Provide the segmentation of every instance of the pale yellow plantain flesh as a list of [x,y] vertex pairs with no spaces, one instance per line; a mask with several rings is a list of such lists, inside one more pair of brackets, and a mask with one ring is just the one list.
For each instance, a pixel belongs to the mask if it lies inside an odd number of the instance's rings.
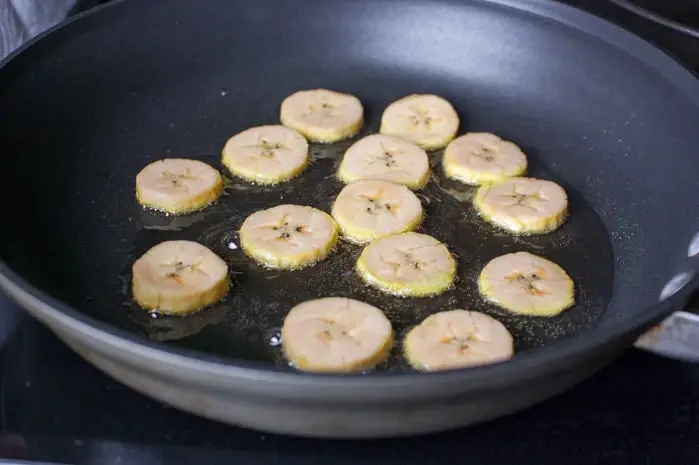
[[423,210],[420,201],[414,193],[404,186],[387,181],[379,180],[360,180],[345,186],[336,199],[333,205],[331,214],[338,224],[344,237],[351,242],[362,244],[386,236],[412,230],[419,225],[423,217]]
[[281,205],[256,212],[246,218],[240,229],[240,237],[241,247],[246,254],[267,267],[277,269],[297,269],[312,265],[326,258],[331,252],[338,240],[338,227],[332,217],[324,212],[311,207],[294,205]]
[[289,96],[282,102],[280,110],[280,119],[282,124],[297,131],[313,142],[328,143],[336,142],[356,135],[363,125],[364,119],[363,107],[359,99],[355,96],[326,89],[313,89],[300,91]]
[[321,372],[354,372],[371,369],[384,360],[390,351],[393,340],[393,332],[390,322],[379,309],[363,302],[348,298],[332,297],[306,301],[294,307],[286,317],[282,329],[282,348],[287,359],[297,368],[304,371]]
[[566,193],[562,187],[552,181],[521,177],[514,177],[499,183],[483,185],[478,189],[474,198],[474,205],[483,218],[493,224],[514,234],[544,234],[558,229],[566,220],[568,213],[568,201]]
[[470,185],[478,185],[501,182],[513,177],[525,175],[527,168],[527,159],[524,153],[514,144],[490,133],[468,133],[453,140],[445,150],[442,162],[443,169],[447,177]]
[[447,100],[432,94],[413,94],[400,99],[392,103],[385,109],[381,119],[380,133],[399,138],[417,145],[427,150],[433,150],[445,147],[457,134],[460,122],[458,114]]
[[135,302],[143,308],[158,313],[177,315],[186,315],[218,302],[229,290],[228,267],[224,261],[203,245],[190,241],[165,241],[150,249],[132,265],[132,292]]
[[431,315],[407,334],[403,345],[405,357],[412,367],[420,371],[436,371],[470,367],[500,362],[511,358],[514,352],[514,345],[512,336],[502,323],[483,313],[458,309],[456,310],[444,311]]
[[271,185],[287,181],[297,176],[309,165],[309,150],[308,143],[302,135],[292,129],[277,125],[268,125],[251,128],[234,135],[226,142],[222,154],[222,162],[233,175],[255,183]]
[[505,309],[521,314],[539,316],[555,316],[572,306],[575,302],[574,282],[560,266],[544,258],[525,252],[518,252],[504,255],[491,260],[483,269],[478,278],[478,289],[485,299]]
[[188,213],[202,209],[218,199],[223,191],[223,182],[219,172],[205,163],[196,160],[176,158],[155,161],[142,169],[136,177],[136,197],[139,203],[143,206],[175,215]]
[[429,180],[430,173],[429,160],[425,151],[416,145],[397,138],[380,134],[375,134],[363,138],[352,145],[345,153],[338,169],[338,178],[345,183],[368,179],[388,181],[403,185],[411,189],[420,189],[426,185]]
[[440,294],[447,290],[453,283],[456,273],[456,262],[445,245],[430,236],[413,232],[408,232],[378,239],[369,244],[361,253],[356,265],[360,277],[367,283],[385,292],[401,297],[422,297]]

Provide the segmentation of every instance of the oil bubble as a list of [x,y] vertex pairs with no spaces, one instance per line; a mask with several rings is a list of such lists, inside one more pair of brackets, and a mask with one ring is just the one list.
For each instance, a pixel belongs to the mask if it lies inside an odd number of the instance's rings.
[[280,347],[282,343],[281,330],[280,328],[273,328],[268,330],[266,340],[268,345],[272,347]]

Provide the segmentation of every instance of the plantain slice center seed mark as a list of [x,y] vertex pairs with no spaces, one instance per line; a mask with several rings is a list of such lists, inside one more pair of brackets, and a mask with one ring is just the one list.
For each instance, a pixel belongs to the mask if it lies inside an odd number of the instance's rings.
[[487,162],[494,162],[495,158],[494,154],[498,152],[497,147],[491,147],[481,143],[480,147],[477,149],[475,149],[470,153],[474,156],[483,160]]
[[261,151],[261,156],[265,158],[269,158],[274,159],[276,154],[276,150],[288,148],[282,144],[278,142],[274,143],[270,143],[266,137],[260,137],[259,143],[250,145],[241,146],[241,148],[250,149],[257,149]]
[[451,344],[456,345],[460,353],[463,353],[469,350],[471,342],[478,339],[472,334],[461,336],[457,335],[450,321],[447,325],[447,335],[442,338],[440,342],[447,344]]
[[303,113],[302,116],[305,120],[311,116],[315,113],[322,113],[328,117],[334,117],[339,115],[338,109],[341,107],[333,103],[323,100],[318,107],[314,104],[309,104],[308,110]]
[[393,206],[390,202],[382,201],[383,193],[379,193],[373,196],[359,195],[362,197],[369,203],[365,209],[366,212],[374,216],[377,216],[384,210],[393,215]]
[[526,208],[538,212],[541,210],[530,202],[537,201],[544,201],[548,200],[539,192],[531,193],[522,193],[517,191],[517,187],[514,185],[511,193],[498,194],[501,197],[509,198],[513,200],[512,206]]
[[348,334],[347,330],[342,326],[332,321],[324,321],[325,327],[320,334],[322,339],[329,341],[338,339],[340,337],[347,336]]
[[539,288],[538,285],[539,281],[544,278],[544,270],[539,269],[531,273],[526,273],[516,272],[506,276],[505,279],[509,281],[515,281],[521,285],[527,292],[533,295],[545,295],[549,293]]
[[388,169],[396,164],[395,158],[394,160],[393,155],[387,152],[383,152],[379,157],[379,159]]
[[469,337],[463,338],[456,336],[452,336],[449,341],[452,344],[456,345],[461,353],[465,352],[469,349],[470,339]]
[[422,248],[435,246],[433,245],[426,246],[422,246],[407,250],[408,251],[400,250],[396,251],[402,256],[396,261],[387,259],[381,255],[382,260],[393,267],[394,276],[397,277],[403,268],[412,268],[419,271],[423,271],[430,265],[436,262],[436,260],[418,260],[413,257],[412,251]]
[[422,108],[412,108],[412,113],[407,117],[414,126],[424,125],[426,129],[431,130],[434,123],[438,123],[443,119],[437,116],[432,116],[429,109],[426,110]]
[[523,194],[519,194],[517,193],[512,195],[514,202],[513,206],[516,206],[530,209],[531,210],[538,211],[538,209],[529,203],[533,200],[529,195]]
[[312,231],[303,225],[292,225],[288,220],[288,215],[284,215],[278,222],[259,226],[259,228],[270,228],[275,231],[277,231],[279,235],[276,239],[284,241],[289,241],[293,245],[298,245],[293,239],[294,233],[303,234],[311,234]]
[[373,160],[368,164],[372,165],[371,164],[379,162],[385,165],[388,169],[397,165],[396,155],[400,155],[402,152],[395,150],[391,150],[387,148],[381,143],[380,145],[382,152]]
[[193,272],[198,272],[203,273],[208,278],[209,274],[199,267],[202,261],[202,260],[201,258],[194,262],[190,264],[186,264],[182,261],[178,260],[173,263],[163,263],[159,265],[162,267],[166,267],[170,268],[174,267],[175,269],[166,274],[166,278],[173,279],[180,284],[184,283],[183,282],[182,274],[188,271]]
[[[175,173],[167,170],[162,172],[162,178],[166,185],[170,184],[174,187],[183,187],[188,190],[189,186],[185,183],[182,183],[182,181],[189,180],[197,180],[198,176],[194,176],[188,167],[183,173]],[[161,187],[161,185],[157,187]]]

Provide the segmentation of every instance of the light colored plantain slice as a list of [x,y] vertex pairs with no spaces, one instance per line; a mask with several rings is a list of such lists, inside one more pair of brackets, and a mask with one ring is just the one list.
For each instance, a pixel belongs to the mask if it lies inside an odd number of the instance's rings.
[[468,133],[453,140],[446,148],[442,162],[445,175],[449,178],[471,185],[478,185],[501,182],[509,178],[524,175],[527,169],[527,159],[524,153],[515,144],[490,133]]
[[568,200],[565,190],[557,184],[551,181],[532,178],[518,177],[508,179],[500,183],[482,186],[478,189],[474,198],[474,205],[483,218],[495,225],[516,234],[543,234],[556,230],[565,222],[568,212]]
[[385,109],[381,120],[380,133],[400,138],[415,144],[427,150],[443,148],[456,136],[460,122],[458,114],[448,101],[438,96],[431,94],[413,94],[400,99],[392,103]]
[[491,260],[480,273],[478,280],[479,291],[488,301],[513,312],[526,315],[549,316],[556,316],[574,304],[574,284],[572,280],[562,268],[549,260],[526,252],[518,252],[504,255]]
[[483,313],[458,309],[456,310],[444,311],[431,315],[407,334],[404,341],[404,355],[412,367],[421,371],[437,371],[463,368],[500,362],[510,359],[514,352],[514,344],[512,336],[502,323]]
[[421,297],[440,294],[447,290],[453,283],[456,273],[456,262],[445,245],[430,236],[413,232],[408,232],[378,239],[369,244],[362,252],[356,264],[358,273],[365,282],[377,288],[393,295],[405,297]]
[[358,133],[363,124],[363,107],[359,99],[352,95],[325,89],[301,90],[289,96],[281,103],[280,118],[283,125],[296,130],[313,142],[330,143],[351,137]]
[[366,243],[381,237],[404,232],[412,230],[419,225],[423,217],[423,210],[420,201],[414,193],[404,186],[387,181],[379,180],[360,180],[345,186],[336,199],[332,208],[332,215],[338,224],[344,237],[348,240],[355,243]]
[[425,151],[416,145],[394,137],[378,134],[362,138],[351,146],[345,153],[338,170],[338,178],[345,183],[349,183],[364,179],[380,179],[404,185],[412,189],[419,189],[425,186],[429,180],[430,171],[428,157]]
[[361,301],[346,298],[330,297],[303,302],[292,309],[285,319],[282,329],[282,348],[287,359],[300,370],[316,372],[354,372],[371,369],[384,360],[390,351],[393,340],[393,332],[390,322],[379,309]]
[[241,247],[245,253],[267,267],[278,269],[296,269],[311,265],[326,258],[331,252],[338,240],[338,227],[334,220],[325,212],[308,206],[288,205],[281,205],[256,212],[246,218],[241,227],[240,232]]
[[155,161],[143,168],[136,177],[136,197],[139,203],[146,207],[172,214],[182,214],[191,212],[204,208],[219,198],[223,191],[223,184],[220,172],[205,163],[196,160],[176,158]]
[[296,131],[280,125],[266,125],[248,129],[235,135],[228,140],[224,147],[222,155],[222,162],[233,175],[260,184],[277,184],[291,179],[299,175],[307,166],[309,162],[309,148],[308,143],[304,137]]
[[191,313],[218,302],[229,291],[228,265],[209,249],[195,242],[178,240],[162,242],[150,249],[132,265],[132,291],[135,302],[143,308],[157,313],[177,315],[183,315]]

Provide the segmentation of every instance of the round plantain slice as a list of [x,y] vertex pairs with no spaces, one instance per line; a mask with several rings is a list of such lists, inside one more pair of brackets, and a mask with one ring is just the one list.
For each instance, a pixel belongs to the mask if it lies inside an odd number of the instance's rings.
[[378,308],[357,300],[337,297],[331,297],[306,301],[294,307],[286,317],[282,329],[282,348],[287,359],[300,370],[318,372],[355,372],[370,369],[385,359],[391,348],[393,340],[393,332],[390,322]]
[[222,162],[233,175],[255,183],[272,185],[287,181],[299,175],[307,166],[309,162],[309,148],[306,139],[298,132],[280,125],[268,125],[250,128],[235,135],[228,140],[224,147],[222,155]]
[[420,201],[414,193],[404,186],[387,181],[379,180],[360,180],[347,185],[340,193],[334,202],[331,213],[337,222],[345,238],[350,241],[359,244],[368,242],[389,235],[410,231],[419,225],[423,217],[423,209]]
[[568,212],[568,200],[565,190],[557,184],[551,181],[524,177],[515,177],[496,184],[483,185],[478,189],[474,198],[474,205],[482,217],[491,223],[514,234],[544,234],[556,230],[565,222]]
[[385,109],[381,120],[380,133],[400,138],[417,145],[427,150],[433,150],[445,147],[456,135],[460,123],[458,114],[450,103],[443,98],[432,94],[414,94],[402,98],[392,103]]
[[413,144],[394,137],[379,134],[375,134],[363,138],[356,142],[345,152],[338,171],[338,178],[345,183],[366,179],[384,180],[404,185],[411,189],[420,189],[426,185],[429,180],[430,170],[428,156],[424,150]]
[[136,177],[136,197],[140,205],[174,215],[189,213],[204,208],[219,198],[223,191],[223,184],[220,172],[205,163],[195,160],[179,158],[157,160],[143,168]]
[[458,309],[437,313],[429,316],[407,334],[404,341],[404,354],[413,368],[422,371],[436,371],[463,368],[500,362],[511,358],[514,352],[513,337],[502,323],[483,313]]
[[447,147],[444,153],[442,163],[445,175],[449,178],[471,185],[478,185],[501,182],[513,177],[525,175],[527,168],[527,159],[524,153],[515,144],[490,133],[468,133],[453,140]]
[[301,90],[287,97],[281,104],[280,117],[282,124],[297,131],[313,142],[330,143],[351,137],[357,134],[363,125],[363,107],[359,99],[355,96],[326,89]]
[[397,296],[410,297],[422,297],[440,294],[447,290],[453,283],[456,273],[456,262],[445,245],[430,236],[413,232],[408,232],[378,239],[369,244],[361,253],[356,266],[360,277],[367,283],[383,291]]
[[565,271],[558,265],[544,258],[525,252],[517,252],[504,255],[491,260],[483,269],[478,278],[478,289],[485,299],[503,308],[519,314],[542,316],[556,316],[574,304],[574,283]]
[[338,240],[338,226],[330,216],[322,211],[311,207],[285,204],[256,212],[245,219],[240,230],[241,247],[246,254],[267,267],[277,269],[297,269],[312,265],[326,258],[331,252]]
[[229,291],[228,265],[207,247],[195,242],[179,240],[162,242],[150,249],[132,265],[132,292],[135,302],[144,309],[157,313],[176,315],[186,315],[218,302]]

